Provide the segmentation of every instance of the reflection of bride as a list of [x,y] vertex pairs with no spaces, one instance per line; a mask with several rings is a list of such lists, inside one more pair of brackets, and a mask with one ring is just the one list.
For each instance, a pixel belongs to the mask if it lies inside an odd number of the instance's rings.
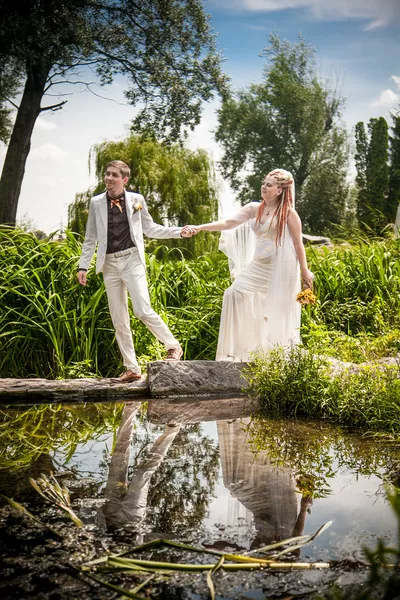
[[[251,546],[255,548],[268,543],[285,539],[302,534],[304,528],[307,509],[311,503],[310,498],[302,498],[300,493],[295,492],[296,482],[291,469],[274,466],[265,452],[254,455],[247,441],[244,426],[250,419],[232,421],[217,421],[220,456],[224,485],[229,491],[233,500],[229,505],[231,512],[244,512],[237,509],[241,507],[251,516],[256,532],[256,536],[253,540]],[[239,502],[239,507],[234,505]],[[231,515],[228,514],[228,522]]]
[[300,218],[294,209],[294,183],[291,173],[282,169],[276,169],[267,175],[261,187],[262,203],[252,202],[242,207],[232,218],[192,227],[196,231],[223,231],[220,247],[228,256],[232,276],[236,279],[224,294],[216,360],[247,361],[251,352],[259,349],[266,350],[277,344],[284,345],[299,342],[300,308],[295,296],[300,290],[299,264],[304,284],[311,287],[313,276],[308,268],[302,239]]

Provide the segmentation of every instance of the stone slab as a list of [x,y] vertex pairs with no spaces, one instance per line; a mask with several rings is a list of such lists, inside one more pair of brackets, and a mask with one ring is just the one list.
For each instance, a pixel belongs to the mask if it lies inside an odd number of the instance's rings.
[[229,397],[246,395],[245,388],[249,387],[242,373],[249,363],[243,362],[224,362],[195,360],[174,362],[161,361],[151,362],[147,365],[150,397],[171,397],[175,396],[210,397],[220,396]]
[[332,242],[331,242],[330,238],[321,236],[315,236],[303,233],[302,235],[303,239],[303,243],[306,245],[318,245],[333,246]]
[[[191,398],[191,406],[196,407],[196,400],[210,399],[210,405],[203,404],[198,409],[203,416],[201,420],[207,420],[207,411],[219,406],[218,401],[224,398],[245,398],[248,385],[242,374],[249,363],[205,361],[196,360],[175,362],[161,361],[147,363],[148,376],[143,376],[142,381],[123,384],[104,378],[94,378],[59,380],[51,380],[35,378],[25,379],[0,379],[0,404],[29,404],[41,402],[51,403],[121,401],[141,400],[163,398]],[[371,363],[357,364],[347,363],[331,358],[331,376],[336,376],[343,372],[355,372],[374,365],[381,370],[389,366],[398,367],[397,377],[400,377],[400,355],[393,357],[387,357]],[[213,416],[211,420],[224,417]],[[175,407],[178,412],[182,407]],[[188,414],[184,419],[191,419]]]
[[23,379],[0,379],[0,403],[19,404],[34,403],[39,401],[49,403],[88,402],[119,401],[138,399],[147,399],[149,393],[147,380],[144,376],[141,381],[124,384],[119,383],[107,378],[88,378],[61,380],[52,380],[35,378]]
[[204,398],[192,398],[171,398],[163,399],[161,398],[149,400],[148,405],[147,416],[150,422],[156,424],[169,424],[173,423],[188,424],[203,422],[242,418],[253,414],[258,411],[259,403],[257,400],[244,397],[220,398],[222,397]]

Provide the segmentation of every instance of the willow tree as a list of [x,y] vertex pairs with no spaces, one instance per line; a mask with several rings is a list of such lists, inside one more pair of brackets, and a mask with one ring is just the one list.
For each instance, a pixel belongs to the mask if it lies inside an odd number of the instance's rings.
[[[328,174],[337,179],[337,153],[341,153],[345,163],[347,158],[346,136],[340,118],[342,99],[317,77],[314,50],[300,38],[294,45],[272,33],[269,46],[261,54],[267,58],[261,82],[252,84],[247,88],[234,93],[223,101],[219,114],[219,123],[215,137],[223,145],[224,153],[221,163],[223,173],[234,189],[238,190],[241,201],[246,202],[260,197],[260,186],[263,176],[274,168],[281,167],[292,171],[296,183],[296,198],[300,208],[308,201],[302,190],[310,175],[315,177],[322,171],[325,180]],[[328,188],[320,198],[318,221],[319,227],[324,208],[332,202]],[[330,216],[340,221],[342,216],[338,210],[335,214],[330,211]],[[308,211],[312,227],[311,204]],[[340,167],[340,179],[344,170]]]
[[[60,85],[67,83],[89,87],[94,81],[103,85],[110,84],[117,74],[127,77],[126,99],[132,104],[142,106],[134,120],[135,130],[155,133],[159,138],[178,139],[185,128],[192,128],[199,123],[202,102],[211,99],[215,90],[223,92],[226,81],[220,70],[221,58],[215,47],[215,39],[200,0],[62,0],[0,0],[1,26],[0,30],[0,117],[5,123],[6,132],[10,124],[7,103],[17,111],[0,181],[0,223],[14,224],[26,161],[30,150],[31,138],[37,117],[45,111],[60,110],[67,100],[58,98],[55,103],[53,96],[60,96],[65,88]],[[7,71],[15,73],[19,86],[9,89],[8,78],[1,75]],[[69,93],[78,86],[70,85]]]
[[[144,139],[137,135],[132,135],[126,139],[118,142],[104,142],[92,148],[91,155],[94,160],[97,185],[83,194],[77,194],[75,201],[69,207],[69,226],[74,232],[84,234],[90,197],[104,190],[104,174],[107,163],[115,159],[125,161],[132,169],[128,189],[139,192],[145,197],[150,213],[155,221],[169,226],[180,226],[218,219],[218,188],[213,163],[205,150],[200,149],[193,151],[179,144],[166,145],[153,139]],[[179,247],[196,255],[215,250],[218,243],[217,235],[201,233],[192,238],[183,240],[162,240],[162,245],[169,247]],[[155,240],[151,246],[160,245],[160,240]]]

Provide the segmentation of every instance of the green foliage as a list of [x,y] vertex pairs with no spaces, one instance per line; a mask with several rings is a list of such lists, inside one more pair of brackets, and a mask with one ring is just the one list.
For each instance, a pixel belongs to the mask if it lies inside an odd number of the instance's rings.
[[296,487],[302,495],[314,498],[324,497],[330,493],[330,480],[339,472],[344,470],[369,477],[375,475],[387,482],[392,479],[393,473],[397,473],[400,466],[400,460],[398,444],[388,443],[388,439],[351,433],[338,426],[321,421],[300,421],[269,419],[256,415],[246,427],[247,440],[255,454],[265,453],[272,464],[280,468],[290,468],[297,482]]
[[249,365],[246,377],[250,384],[250,393],[260,398],[262,415],[269,416],[308,417],[329,420],[343,425],[377,431],[386,431],[397,436],[400,432],[400,389],[399,366],[361,367],[356,372],[348,371],[333,373],[327,359],[295,346],[291,348],[276,348],[266,355],[256,355],[254,361]]
[[389,209],[387,198],[389,183],[388,150],[388,126],[386,120],[382,117],[370,119],[368,126],[369,135],[366,134],[364,124],[360,121],[356,126],[356,153],[357,183],[359,191],[357,215],[360,226],[366,229],[370,228],[379,233],[386,224],[393,221],[393,208]]
[[[153,139],[144,139],[132,134],[125,140],[118,142],[104,142],[95,146],[92,150],[95,159],[96,187],[83,194],[77,195],[75,202],[69,206],[69,227],[74,231],[84,235],[90,198],[93,194],[102,192],[104,188],[104,175],[106,164],[117,158],[127,163],[131,169],[131,179],[127,187],[141,193],[145,197],[150,213],[156,222],[180,226],[190,223],[195,224],[217,220],[218,216],[218,205],[217,182],[213,164],[211,159],[203,149],[192,151],[178,144],[167,146]],[[197,256],[217,249],[218,240],[215,235],[202,233],[189,239],[181,240],[165,240],[165,247],[180,247],[183,252]],[[160,243],[156,240],[147,244],[153,248]]]
[[317,357],[299,347],[294,347],[287,350],[277,346],[267,354],[255,354],[251,363],[244,375],[250,385],[250,393],[262,401],[261,414],[265,416],[280,417],[278,416],[322,418],[322,404],[316,403],[316,398],[321,400],[325,395],[325,391],[330,381],[329,375],[323,371],[329,365],[324,357]]
[[7,104],[7,99],[14,97],[18,94],[21,74],[17,61],[12,56],[8,62],[1,60],[2,55],[2,51],[0,47],[0,142],[6,144],[9,140],[12,129],[12,110]]
[[[125,76],[129,83],[125,94],[129,103],[140,107],[133,123],[135,131],[170,141],[179,140],[183,132],[195,127],[200,120],[202,102],[212,99],[215,91],[225,94],[226,79],[221,70],[221,55],[216,51],[215,38],[200,0],[120,0],[116,2],[109,0],[94,4],[91,0],[42,1],[38,0],[9,2],[0,0],[2,23],[0,35],[0,64],[6,69],[18,68],[18,83],[24,82],[24,88],[10,142],[0,183],[0,223],[15,224],[16,209],[33,127],[41,111],[61,109],[65,101],[42,107],[41,102],[53,85],[79,82],[82,68],[87,67],[101,85],[111,84],[117,74]],[[8,97],[14,98],[0,82],[0,105]],[[80,88],[90,87],[91,81],[84,82]]]
[[209,498],[214,493],[219,471],[219,454],[218,447],[214,440],[204,435],[199,425],[192,425],[181,429],[169,450],[167,459],[163,461],[153,476],[148,502],[151,509],[149,517],[153,530],[169,534],[178,534],[183,530],[200,528],[209,508]]
[[400,273],[400,245],[397,240],[389,239],[385,241],[366,241],[361,239],[352,245],[346,244],[333,250],[324,247],[319,249],[309,248],[307,252],[311,268],[315,274],[316,288],[318,303],[310,318],[305,311],[305,321],[313,320],[316,324],[327,324],[329,328],[344,332],[349,335],[356,335],[360,333],[380,334],[388,332],[392,327],[399,327]]
[[225,82],[220,70],[221,58],[215,49],[215,38],[211,31],[209,20],[199,0],[143,0],[139,3],[128,0],[121,0],[117,3],[107,0],[94,6],[90,0],[68,0],[61,3],[18,0],[12,3],[1,1],[0,5],[3,25],[0,40],[0,53],[5,65],[17,61],[22,71],[47,70],[48,83],[52,85],[69,77],[78,64],[90,64],[92,70],[96,72],[102,85],[111,83],[118,73],[126,74],[131,82],[126,94],[132,104],[145,103],[147,109],[141,109],[135,120],[135,128],[158,133],[162,137],[178,139],[182,125],[192,127],[199,122],[201,100],[211,100],[214,89],[223,90]]
[[316,233],[323,233],[331,231],[334,225],[341,224],[352,217],[352,209],[350,205],[350,190],[348,182],[348,160],[349,152],[348,147],[347,134],[345,130],[338,127],[332,129],[330,135],[326,135],[319,146],[314,152],[315,162],[318,166],[311,171],[304,182],[299,203],[297,203],[297,193],[296,200],[301,216],[304,228]]
[[[272,168],[283,167],[292,171],[296,184],[296,197],[301,214],[305,219],[306,225],[316,232],[324,229],[331,223],[340,223],[344,217],[348,155],[346,133],[339,121],[342,100],[317,78],[314,51],[301,37],[296,45],[281,40],[275,33],[270,38],[270,45],[262,53],[267,59],[262,82],[250,86],[225,99],[219,112],[219,123],[215,137],[223,145],[224,155],[221,162],[223,172],[244,203],[258,197],[262,179]],[[323,187],[318,197],[318,188],[322,183]],[[309,179],[309,186],[304,186]]]
[[4,408],[0,409],[0,473],[5,471],[10,472],[29,467],[45,455],[62,452],[66,463],[74,453],[78,445],[100,438],[105,433],[115,431],[120,421],[123,408],[123,404],[95,404],[89,403],[82,406],[38,405],[27,408],[9,409]]
[[389,184],[389,191],[387,199],[386,212],[391,221],[394,221],[398,207],[400,203],[400,113],[396,114],[392,114],[393,124],[392,128],[392,133],[390,137],[390,161]]
[[[39,240],[24,231],[3,227],[0,231],[0,333],[2,348],[0,359],[0,377],[23,377],[35,376],[57,378],[95,375],[114,376],[123,368],[116,343],[101,276],[94,274],[93,266],[89,273],[88,285],[84,288],[76,281],[76,271],[81,248],[74,235],[68,232],[66,240],[58,242],[49,239]],[[229,284],[229,275],[226,260],[222,254],[203,256],[195,260],[169,260],[166,247],[160,247],[163,260],[157,259],[157,249],[148,260],[149,289],[152,304],[159,314],[167,320],[172,330],[181,342],[187,359],[204,358],[214,359],[223,291]],[[142,323],[132,316],[136,350],[141,362],[161,358],[165,350]]]

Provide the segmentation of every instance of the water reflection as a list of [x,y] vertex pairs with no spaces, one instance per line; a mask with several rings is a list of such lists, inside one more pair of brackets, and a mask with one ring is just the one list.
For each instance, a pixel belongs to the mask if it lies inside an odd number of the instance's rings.
[[[231,495],[251,516],[256,534],[251,544],[251,549],[266,545],[271,542],[303,534],[307,511],[312,503],[311,496],[303,496],[296,490],[296,480],[291,469],[287,467],[278,467],[272,463],[270,458],[264,451],[254,455],[248,442],[248,434],[245,426],[250,423],[250,418],[232,421],[218,421],[217,425],[223,481],[224,486],[228,489]],[[229,509],[236,514],[240,514],[240,509],[232,502]],[[228,516],[229,521],[235,520]]]
[[105,494],[107,501],[98,511],[99,524],[105,524],[109,528],[120,527],[129,523],[140,525],[146,517],[149,490],[152,477],[165,458],[180,429],[180,424],[166,425],[163,433],[159,435],[145,457],[140,460],[134,469],[130,483],[128,479],[129,460],[136,415],[140,407],[140,403],[134,403],[125,406],[120,426],[117,433],[115,445],[111,460]]
[[95,513],[97,526],[111,530],[122,528],[135,533],[139,544],[152,536],[183,537],[196,543],[207,541],[212,545],[236,544],[246,549],[259,547],[278,540],[315,531],[324,522],[336,518],[331,535],[346,535],[354,525],[361,531],[389,534],[395,525],[390,510],[385,503],[382,484],[400,473],[400,453],[398,443],[352,435],[325,424],[301,422],[295,423],[250,419],[248,415],[254,410],[239,399],[194,401],[150,401],[146,412],[140,403],[133,402],[122,405],[43,406],[17,410],[1,409],[0,417],[0,492],[21,501],[37,493],[30,489],[29,478],[51,470],[71,490],[77,511],[84,520],[93,522]]

